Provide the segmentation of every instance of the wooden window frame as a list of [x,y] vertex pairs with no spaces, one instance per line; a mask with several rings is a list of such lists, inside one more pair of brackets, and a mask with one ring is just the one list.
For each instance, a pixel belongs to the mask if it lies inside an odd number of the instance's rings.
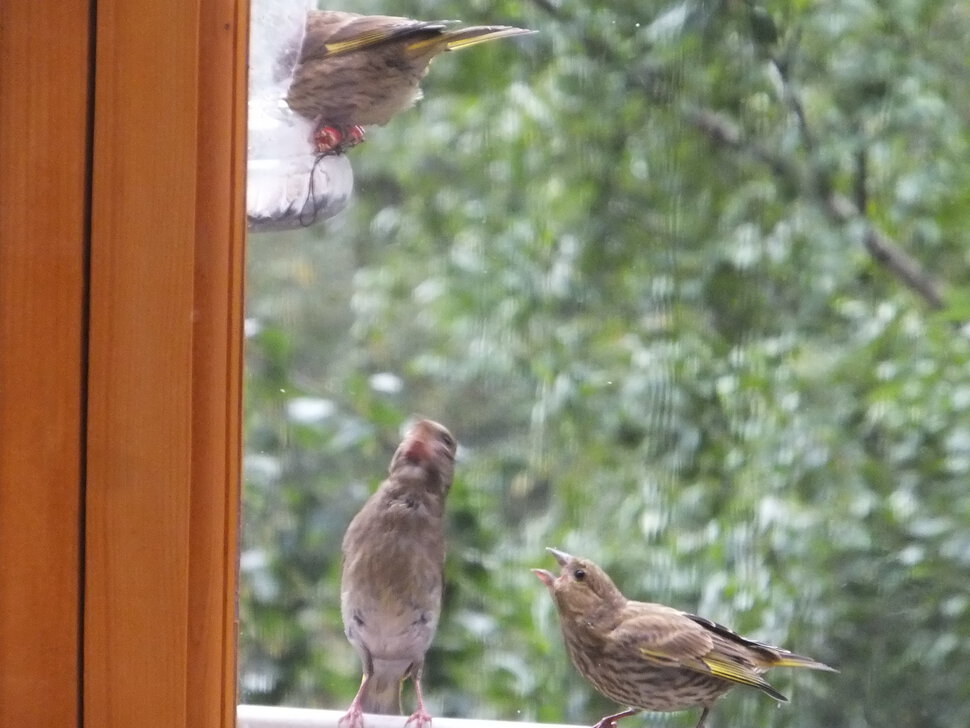
[[109,728],[234,725],[236,693],[236,590],[240,482],[245,159],[248,2],[241,0],[90,0],[57,3],[5,0],[0,7],[0,725],[77,726]]

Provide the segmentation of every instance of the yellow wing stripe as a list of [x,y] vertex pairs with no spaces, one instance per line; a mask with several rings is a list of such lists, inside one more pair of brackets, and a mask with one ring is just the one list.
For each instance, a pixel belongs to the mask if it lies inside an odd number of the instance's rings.
[[806,668],[834,672],[839,672],[838,670],[818,661],[798,655],[793,655],[790,657],[782,655],[779,659],[771,663],[771,667],[783,667]]
[[365,32],[351,39],[344,41],[337,41],[326,43],[325,46],[327,53],[333,55],[355,51],[383,42],[388,39],[389,35],[386,30],[372,30],[374,31]]
[[441,45],[444,39],[447,50],[451,51],[502,38],[533,33],[535,31],[512,27],[492,28],[478,27],[453,30],[444,34],[445,38],[437,37],[419,40],[408,45],[409,52],[419,53],[430,47]]
[[688,657],[681,659],[675,658],[664,652],[640,647],[639,651],[644,658],[661,666],[670,667],[677,667],[711,675],[721,679],[759,689],[779,701],[787,702],[788,698],[775,689],[755,672],[735,662],[723,660],[713,656],[701,657]]
[[730,661],[725,661],[710,656],[699,659],[707,667],[711,674],[719,678],[760,689],[778,700],[787,702],[787,698],[776,690],[766,681],[758,675],[745,667]]

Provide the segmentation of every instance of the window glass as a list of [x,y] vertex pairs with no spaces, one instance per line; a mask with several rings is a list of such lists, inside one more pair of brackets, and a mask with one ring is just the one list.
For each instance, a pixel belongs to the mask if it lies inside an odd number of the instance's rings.
[[[410,417],[427,416],[445,424],[461,442],[449,501],[444,613],[425,667],[425,692],[433,715],[588,723],[623,707],[597,694],[568,661],[552,601],[530,568],[556,568],[546,545],[587,557],[602,565],[630,598],[669,604],[836,666],[842,674],[776,670],[767,679],[793,702],[782,707],[754,691],[735,690],[714,712],[719,725],[970,725],[966,680],[970,654],[970,348],[967,319],[970,78],[963,64],[970,14],[956,2],[775,2],[415,2],[354,2],[354,11],[526,27],[540,32],[445,54],[431,64],[421,101],[383,125],[366,125],[366,142],[347,150],[355,187],[347,209],[304,228],[250,235],[247,322],[246,441],[240,672],[242,702],[345,709],[360,682],[360,662],[344,636],[340,613],[340,541],[350,519],[379,484]],[[695,712],[655,719],[694,726]]]

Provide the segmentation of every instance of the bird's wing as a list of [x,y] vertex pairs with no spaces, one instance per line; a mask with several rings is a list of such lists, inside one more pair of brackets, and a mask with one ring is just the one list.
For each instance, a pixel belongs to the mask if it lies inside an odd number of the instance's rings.
[[685,660],[694,660],[708,654],[713,646],[713,639],[707,631],[685,618],[680,611],[659,605],[630,602],[612,634],[618,643],[638,651],[644,658],[663,666],[682,666]]
[[[678,667],[713,676],[737,684],[747,685],[761,690],[778,700],[787,701],[786,697],[777,691],[757,673],[755,663],[746,657],[741,649],[721,649],[723,640],[719,630],[735,634],[712,622],[664,606],[631,602],[628,608],[628,614],[614,631],[614,636],[622,643],[634,648],[645,660],[662,667]],[[748,641],[738,638],[743,649]]]
[[688,613],[683,613],[683,615],[706,630],[730,642],[762,652],[770,653],[779,649],[763,643],[743,637],[732,630],[718,623],[703,617]]
[[700,616],[684,612],[684,616],[712,635],[714,645],[711,653],[702,659],[710,667],[713,674],[724,679],[757,688],[779,701],[787,702],[788,698],[779,692],[760,676],[759,672],[771,666],[782,664],[778,657],[778,648],[743,637],[725,626]]
[[[485,42],[502,38],[535,33],[537,31],[509,26],[474,26],[449,30],[444,33],[447,51],[456,50]],[[412,45],[411,51],[416,50]],[[416,46],[420,47],[420,41]]]
[[827,671],[838,672],[839,671],[812,658],[797,654],[776,646],[743,637],[726,627],[711,620],[693,614],[685,613],[687,617],[711,632],[715,637],[715,641],[727,646],[739,645],[748,650],[753,662],[763,668],[776,667],[801,667]]
[[302,63],[354,52],[404,40],[415,40],[440,36],[448,25],[441,21],[426,22],[391,16],[361,16],[343,13],[320,11],[309,15],[300,61]]

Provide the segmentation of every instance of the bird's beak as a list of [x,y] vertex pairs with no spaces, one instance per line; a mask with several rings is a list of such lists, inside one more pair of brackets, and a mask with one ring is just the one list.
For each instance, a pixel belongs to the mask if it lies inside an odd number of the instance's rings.
[[571,555],[567,553],[551,547],[547,547],[546,550],[550,552],[556,559],[561,566],[565,566],[569,561],[573,559]]
[[541,569],[532,569],[532,571],[547,587],[552,588],[556,576],[547,570]]
[[404,457],[408,462],[419,463],[430,461],[432,457],[429,447],[426,441],[418,437],[412,437],[410,434],[405,442],[406,446],[402,452]]

